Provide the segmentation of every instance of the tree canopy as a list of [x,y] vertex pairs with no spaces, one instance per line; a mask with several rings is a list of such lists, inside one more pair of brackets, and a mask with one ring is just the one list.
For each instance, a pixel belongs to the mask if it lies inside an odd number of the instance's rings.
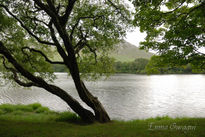
[[[106,72],[110,72],[112,60],[108,56],[108,51],[113,49],[114,45],[120,41],[125,35],[127,30],[130,26],[130,13],[124,1],[114,0],[100,0],[96,1],[84,0],[60,0],[56,1],[52,0],[20,0],[16,1],[4,0],[0,0],[0,46],[1,62],[3,67],[4,77],[14,81],[22,86],[28,87],[35,86],[43,88],[61,98],[82,118],[87,121],[92,121],[96,120],[100,122],[107,122],[111,120],[100,102],[88,91],[81,78],[91,74],[95,79],[99,74],[101,75]],[[52,64],[58,64],[66,66],[74,81],[78,93],[81,99],[91,108],[92,108],[95,114],[88,110],[82,107],[80,103],[72,97],[64,90],[50,83],[55,76],[52,70]],[[60,59],[56,60],[57,55]]]
[[[0,39],[4,45],[9,45],[7,47],[18,60],[24,64],[24,67],[34,74],[36,72],[48,72],[52,73],[51,66],[50,64],[63,64],[64,56],[71,51],[63,42],[66,41],[58,33],[60,27],[56,29],[54,20],[51,16],[56,16],[62,19],[60,23],[66,31],[61,35],[66,35],[75,53],[81,75],[86,76],[92,72],[93,79],[95,78],[100,74],[108,74],[113,71],[111,65],[112,61],[108,56],[108,51],[113,49],[114,45],[120,41],[125,35],[126,31],[129,26],[129,12],[122,3],[114,1],[97,1],[99,2],[85,0],[79,1],[74,1],[72,11],[65,11],[72,7],[67,7],[69,1],[60,0],[51,2],[49,6],[48,1],[35,1],[31,0],[27,1],[12,1],[2,0],[0,4],[1,9],[0,13],[1,19],[0,25],[1,25]],[[50,5],[53,6],[54,11],[49,11]],[[44,8],[49,7],[48,9],[44,9],[38,4],[44,4]],[[55,39],[59,46],[55,46]],[[57,61],[56,56],[60,56]],[[46,73],[42,73],[42,75]]]
[[171,0],[167,1],[163,0],[145,0],[147,1],[139,0],[135,0],[131,2],[133,2],[136,11],[135,16],[134,24],[140,27],[140,32],[146,32],[147,34],[144,42],[141,42],[141,49],[151,49],[156,51],[162,58],[160,59],[164,62],[168,63],[173,66],[176,65],[182,65],[186,64],[191,63],[197,67],[204,68],[205,60],[204,52],[203,50],[205,46],[205,1],[201,0]]

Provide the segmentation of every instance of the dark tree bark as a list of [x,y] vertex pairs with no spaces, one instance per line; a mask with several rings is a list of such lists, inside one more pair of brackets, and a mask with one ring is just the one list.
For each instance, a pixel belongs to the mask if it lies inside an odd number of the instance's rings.
[[84,84],[83,81],[80,80],[79,73],[76,73],[77,68],[76,70],[75,68],[75,72],[72,72],[71,75],[74,81],[76,89],[77,89],[79,95],[82,100],[83,101],[90,107],[94,110],[95,114],[95,119],[100,122],[102,123],[109,122],[110,120],[109,116],[100,102],[97,97],[94,97],[88,90]]

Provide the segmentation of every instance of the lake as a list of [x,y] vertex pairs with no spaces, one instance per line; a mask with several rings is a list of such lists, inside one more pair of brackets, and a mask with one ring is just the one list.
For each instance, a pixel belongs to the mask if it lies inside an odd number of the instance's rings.
[[[160,116],[181,117],[205,117],[205,75],[154,75],[148,76],[144,75],[124,74],[117,74],[113,76],[106,80],[99,80],[96,82],[87,82],[85,83],[90,91],[96,96],[97,96],[102,103],[112,119],[125,120],[140,119],[144,119],[152,117]],[[51,94],[44,90],[39,88],[33,88],[29,89],[23,88],[15,88],[6,86],[8,87],[0,87],[0,104],[4,103],[21,104],[29,104],[37,102],[41,103],[43,105],[48,107],[53,110],[58,111],[63,111],[70,110],[66,103],[56,96]],[[72,79],[64,73],[57,73],[57,79],[55,80],[55,84],[66,90],[70,94],[78,100],[80,100],[75,89]],[[86,105],[81,102],[83,106],[87,106]]]

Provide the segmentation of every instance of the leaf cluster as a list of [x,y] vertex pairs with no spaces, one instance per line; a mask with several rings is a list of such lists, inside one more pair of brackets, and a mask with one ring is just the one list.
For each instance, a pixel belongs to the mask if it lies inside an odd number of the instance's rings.
[[202,66],[204,63],[204,54],[200,51],[205,45],[205,12],[204,8],[205,6],[205,2],[201,1],[191,0],[172,0],[168,1],[162,0],[156,0],[143,2],[137,0],[132,2],[136,8],[136,13],[134,23],[137,26],[139,26],[141,31],[147,33],[145,41],[141,43],[141,49],[151,49],[157,51],[160,56],[166,57],[166,61],[171,64],[186,64],[191,63]]

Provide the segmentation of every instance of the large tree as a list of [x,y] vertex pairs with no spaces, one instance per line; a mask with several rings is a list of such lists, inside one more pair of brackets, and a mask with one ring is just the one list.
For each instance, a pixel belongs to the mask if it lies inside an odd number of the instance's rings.
[[205,62],[205,56],[203,48],[205,47],[205,1],[203,0],[151,0],[132,0],[136,10],[134,24],[140,27],[140,30],[147,33],[147,35],[144,42],[140,43],[143,49],[151,49],[157,51],[161,57],[162,61],[168,63],[173,66],[176,65],[184,65],[190,63],[197,67],[204,68]]
[[[111,60],[108,56],[108,51],[112,49],[115,44],[119,42],[121,38],[125,35],[126,30],[129,26],[129,12],[124,5],[123,1],[115,0],[100,0],[96,1],[82,0],[18,0],[14,1],[8,0],[0,0],[0,42],[1,66],[4,78],[14,81],[20,85],[26,87],[30,87],[34,86],[42,88],[64,100],[71,108],[75,112],[84,120],[90,122],[96,121],[103,122],[109,122],[110,120],[109,116],[100,102],[97,97],[93,96],[88,90],[83,82],[81,77],[87,75],[93,77],[100,75],[105,72],[108,73],[111,68],[110,66]],[[86,109],[75,99],[64,90],[57,86],[52,84],[54,74],[51,69],[53,64],[65,65],[69,71],[81,100],[87,104],[93,111],[93,112]],[[60,57],[59,61],[53,58]]]

